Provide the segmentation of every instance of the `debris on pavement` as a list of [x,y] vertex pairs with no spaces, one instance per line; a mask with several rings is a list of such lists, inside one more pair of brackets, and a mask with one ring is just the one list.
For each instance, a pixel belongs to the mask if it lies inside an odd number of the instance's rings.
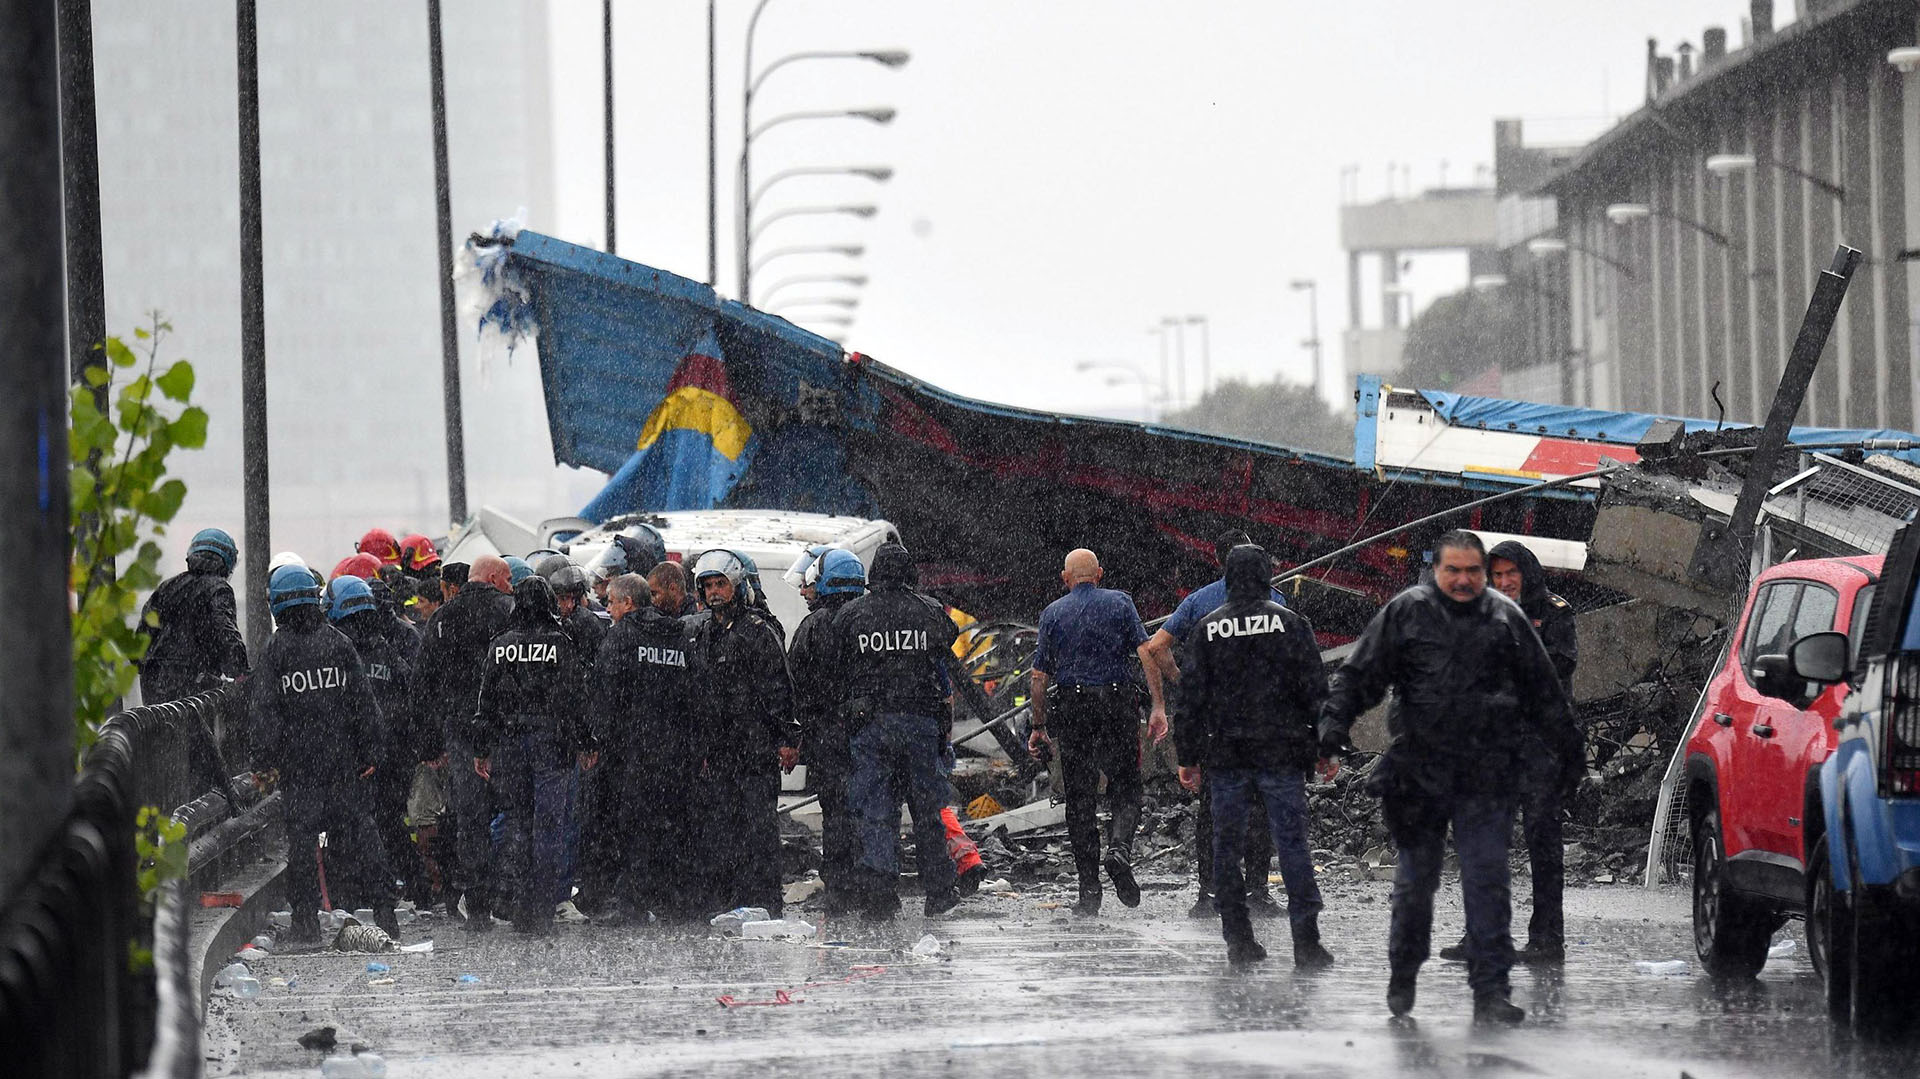
[[768,921],[771,915],[765,908],[751,907],[739,907],[713,917],[708,923],[715,933],[724,936],[739,936],[743,926],[748,923]]
[[332,1026],[321,1026],[307,1032],[297,1039],[299,1045],[304,1049],[325,1052],[331,1051],[337,1044],[337,1029]]
[[783,894],[783,902],[787,904],[800,904],[825,890],[825,882],[817,877],[786,884]]
[[912,947],[911,952],[914,956],[922,958],[933,958],[939,956],[943,950],[941,942],[933,935],[929,933],[922,935]]
[[332,946],[334,950],[345,952],[381,953],[395,950],[395,942],[382,930],[376,926],[355,923],[348,925],[340,930]]
[[787,919],[768,919],[744,923],[740,928],[739,935],[745,939],[812,938],[817,932],[813,925],[803,921]]
[[1683,960],[1668,960],[1666,961],[1639,961],[1634,964],[1637,971],[1642,974],[1657,976],[1677,976],[1686,975],[1689,971],[1689,964]]

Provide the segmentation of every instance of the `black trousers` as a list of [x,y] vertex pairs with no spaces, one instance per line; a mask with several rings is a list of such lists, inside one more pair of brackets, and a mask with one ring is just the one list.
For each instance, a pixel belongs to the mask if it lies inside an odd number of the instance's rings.
[[1100,776],[1107,777],[1106,801],[1110,816],[1107,849],[1131,861],[1132,844],[1138,823],[1142,790],[1138,713],[1130,691],[1085,690],[1062,686],[1051,699],[1048,731],[1059,753],[1065,789],[1068,837],[1083,892],[1100,888],[1100,841],[1096,810]]
[[619,838],[618,870],[614,892],[617,902],[632,912],[650,911],[661,914],[688,915],[702,912],[706,902],[704,888],[697,875],[695,808],[690,801],[692,794],[685,769],[638,765],[629,756],[617,775],[609,775],[609,787],[615,796],[611,812]]
[[851,753],[845,733],[829,735],[810,744],[811,755],[808,762],[808,781],[818,796],[821,810],[822,844],[821,878],[830,890],[843,891],[856,888],[858,880],[855,870],[862,850],[858,819],[848,792],[852,768]]
[[371,805],[374,825],[386,854],[389,869],[410,885],[409,894],[423,896],[426,868],[408,824],[407,807],[416,763],[403,753],[382,763],[371,777],[361,781]]
[[319,864],[316,858],[316,836],[326,832],[327,899],[336,909],[350,909],[362,905],[378,909],[392,906],[392,878],[385,853],[362,792],[352,783],[304,785],[287,784],[282,791],[287,849],[286,889],[289,905],[297,924],[311,925],[322,902]]
[[1551,946],[1564,944],[1563,892],[1564,888],[1564,852],[1561,790],[1555,782],[1548,780],[1537,784],[1526,792],[1521,801],[1523,832],[1531,866],[1532,910],[1529,925],[1529,943]]
[[1434,895],[1440,882],[1447,828],[1451,824],[1459,860],[1466,921],[1466,947],[1469,985],[1476,997],[1507,997],[1513,957],[1508,854],[1513,807],[1508,798],[1493,796],[1447,798],[1384,798],[1382,812],[1398,851],[1391,899],[1389,958],[1392,974],[1411,979],[1429,956]]
[[[1269,873],[1274,847],[1268,828],[1266,808],[1257,787],[1252,789],[1243,852],[1242,865],[1246,894],[1250,896],[1270,896]],[[1215,894],[1213,794],[1209,770],[1203,768],[1203,781],[1200,789],[1195,829],[1196,880],[1202,893]]]
[[782,871],[777,809],[780,780],[778,771],[752,774],[711,774],[701,780],[704,791],[699,853],[706,863],[706,906],[719,911],[741,906],[763,907],[777,918],[782,908]]

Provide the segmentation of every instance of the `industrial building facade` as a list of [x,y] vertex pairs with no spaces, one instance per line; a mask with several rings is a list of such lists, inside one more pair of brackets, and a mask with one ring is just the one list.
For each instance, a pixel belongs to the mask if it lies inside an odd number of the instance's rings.
[[1754,0],[1745,47],[1727,51],[1724,32],[1708,30],[1695,71],[1692,52],[1658,57],[1650,42],[1648,103],[1584,149],[1530,193],[1503,199],[1498,228],[1508,286],[1528,293],[1543,367],[1558,368],[1561,402],[1753,423],[1763,417],[1818,275],[1842,243],[1865,252],[1799,418],[1802,424],[1913,429],[1920,407],[1915,362],[1920,350],[1920,53],[1920,5],[1911,0],[1808,0],[1797,22],[1772,31],[1770,2]]

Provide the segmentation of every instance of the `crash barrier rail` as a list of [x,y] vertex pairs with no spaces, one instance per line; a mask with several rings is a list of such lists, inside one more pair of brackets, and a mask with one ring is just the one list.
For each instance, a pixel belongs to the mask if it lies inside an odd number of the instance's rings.
[[[228,719],[241,704],[238,690],[232,685],[184,700],[130,709],[108,719],[74,781],[71,808],[22,884],[0,912],[0,1036],[8,1076],[121,1079],[145,1064],[154,1039],[155,987],[152,975],[131,970],[132,949],[149,941],[151,930],[140,918],[135,833],[138,810],[144,805],[181,806],[209,788],[227,787],[215,730],[238,729]],[[231,810],[222,791],[185,818],[204,832]]]

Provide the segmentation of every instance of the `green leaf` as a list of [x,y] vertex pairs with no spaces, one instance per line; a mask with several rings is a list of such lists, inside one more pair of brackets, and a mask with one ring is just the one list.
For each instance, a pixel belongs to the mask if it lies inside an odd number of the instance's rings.
[[204,447],[206,439],[208,419],[206,411],[198,407],[190,407],[182,411],[180,416],[169,425],[168,432],[173,442],[180,447],[191,449],[199,449]]
[[107,337],[105,344],[105,351],[110,361],[115,365],[121,367],[132,367],[139,361],[134,352],[117,337]]
[[183,359],[176,362],[154,382],[166,397],[182,403],[187,401],[195,384],[195,377],[192,365]]
[[151,491],[143,501],[143,508],[147,516],[156,521],[170,521],[177,513],[187,493],[185,484],[180,479],[171,479]]
[[140,327],[135,327],[133,332],[136,338],[143,340],[149,339],[151,335],[148,331]]
[[106,385],[110,379],[110,373],[105,367],[96,365],[88,365],[82,369],[82,378],[89,387],[100,387]]

